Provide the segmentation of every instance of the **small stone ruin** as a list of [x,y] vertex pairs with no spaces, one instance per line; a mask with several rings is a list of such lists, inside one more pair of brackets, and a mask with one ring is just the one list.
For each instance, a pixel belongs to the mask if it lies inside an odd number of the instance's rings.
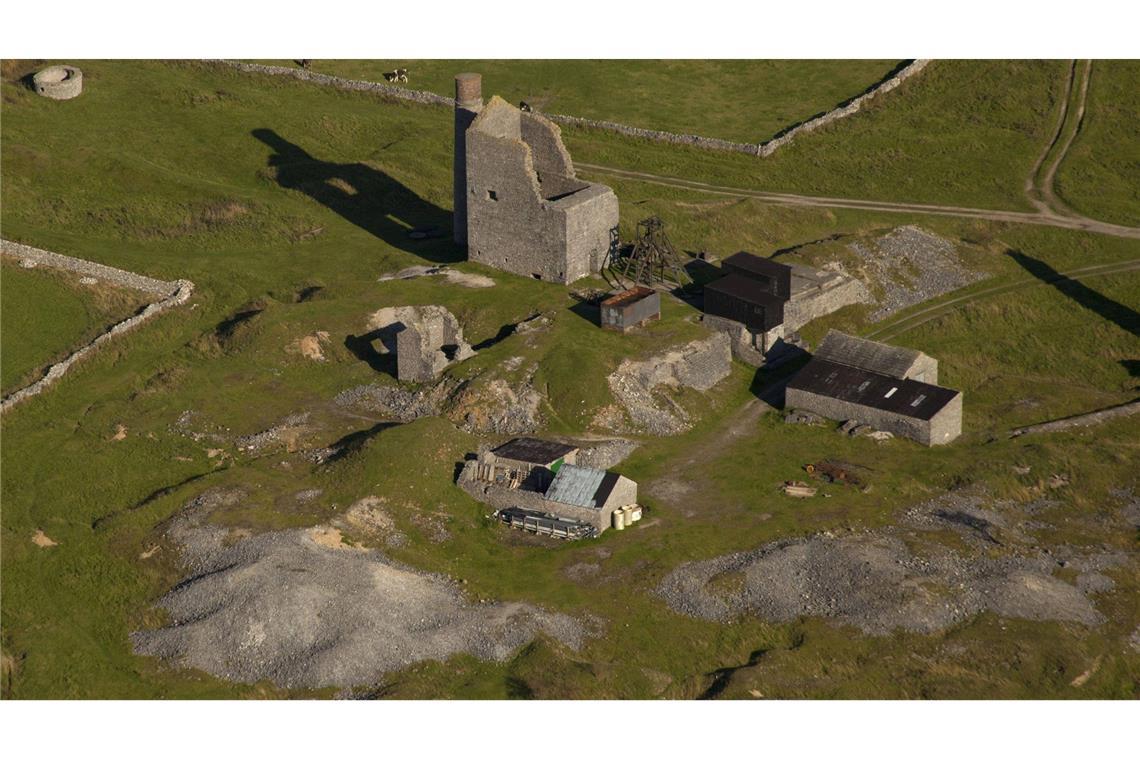
[[458,319],[445,308],[435,305],[418,306],[386,307],[372,315],[369,324],[382,346],[379,352],[395,354],[397,367],[397,378],[402,382],[429,382],[435,379],[450,365],[473,356],[475,352],[464,339]]
[[44,69],[33,75],[33,87],[38,94],[51,99],[62,100],[72,99],[80,95],[82,91],[83,81],[82,71],[76,67],[64,65],[56,65]]

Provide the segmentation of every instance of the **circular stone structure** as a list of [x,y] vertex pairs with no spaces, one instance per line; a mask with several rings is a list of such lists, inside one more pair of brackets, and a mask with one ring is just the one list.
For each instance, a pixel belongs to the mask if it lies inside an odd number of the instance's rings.
[[33,83],[35,91],[42,96],[59,100],[71,99],[81,94],[82,90],[82,71],[74,66],[58,65],[46,68],[36,73],[33,77]]

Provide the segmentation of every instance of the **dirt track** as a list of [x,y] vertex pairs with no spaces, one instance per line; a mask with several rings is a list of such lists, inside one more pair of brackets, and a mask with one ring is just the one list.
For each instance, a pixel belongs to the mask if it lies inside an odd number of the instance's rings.
[[1051,212],[1020,212],[953,206],[799,195],[716,185],[690,180],[577,162],[576,167],[586,172],[718,195],[745,198],[754,198],[775,204],[827,208],[842,208],[893,213],[926,214],[978,219],[1018,224],[1030,224],[1080,230],[1118,237],[1140,239],[1140,228],[1112,224],[1077,215],[1065,216]]
[[[1044,214],[1069,216],[1076,218],[1082,218],[1055,195],[1054,187],[1056,174],[1081,127],[1086,107],[1088,89],[1092,71],[1092,60],[1085,60],[1082,72],[1078,73],[1078,62],[1074,60],[1068,71],[1064,97],[1054,135],[1043,151],[1026,181],[1025,189],[1030,201]],[[1038,182],[1038,177],[1047,159],[1067,131],[1068,135]],[[1075,113],[1070,113],[1069,104],[1072,99],[1074,90],[1078,85],[1080,89]],[[1069,130],[1070,116],[1076,126]]]

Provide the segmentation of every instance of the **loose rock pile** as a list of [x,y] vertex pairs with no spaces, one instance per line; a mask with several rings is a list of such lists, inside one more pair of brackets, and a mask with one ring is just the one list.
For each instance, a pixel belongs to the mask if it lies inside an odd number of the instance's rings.
[[880,321],[903,309],[960,288],[985,278],[985,274],[967,269],[961,262],[954,245],[950,241],[915,226],[903,226],[895,229],[870,245],[857,242],[850,244],[851,249],[863,258],[872,277],[883,289],[880,308],[870,315],[871,321]]
[[217,505],[240,503],[242,493],[216,490],[191,501],[167,533],[181,547],[188,575],[158,602],[171,615],[168,626],[131,634],[136,653],[163,658],[182,667],[197,668],[228,680],[251,683],[267,679],[287,689],[375,684],[384,674],[424,660],[440,660],[465,652],[482,659],[502,660],[541,633],[577,650],[588,635],[585,627],[575,619],[519,603],[472,603],[454,580],[399,565],[376,551],[342,545],[336,528],[283,530],[231,541],[229,530],[207,524],[205,518]]
[[[755,550],[682,565],[669,574],[656,591],[676,612],[726,623],[744,614],[775,622],[787,622],[803,616],[818,616],[858,628],[869,635],[887,635],[897,629],[930,633],[961,622],[984,611],[1015,618],[1068,621],[1094,627],[1105,620],[1086,595],[1109,590],[1111,580],[1098,571],[1125,562],[1123,555],[1041,550],[996,554],[992,547],[1024,538],[994,510],[981,508],[979,499],[948,495],[909,510],[901,526],[838,536],[827,534],[766,544]],[[928,531],[956,531],[973,551],[963,554],[921,533]],[[1055,568],[1074,563],[1084,574],[1075,586],[1052,575]]]

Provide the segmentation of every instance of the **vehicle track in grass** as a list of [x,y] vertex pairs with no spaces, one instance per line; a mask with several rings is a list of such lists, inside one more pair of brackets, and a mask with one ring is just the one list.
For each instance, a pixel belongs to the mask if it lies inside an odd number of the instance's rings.
[[[1030,201],[1043,214],[1068,216],[1076,218],[1082,218],[1055,194],[1055,176],[1082,127],[1086,108],[1089,85],[1092,73],[1092,60],[1081,62],[1073,59],[1068,69],[1063,100],[1053,136],[1042,152],[1026,180],[1025,191]],[[1045,166],[1051,154],[1053,159]]]
[[1113,224],[1074,214],[1068,215],[1045,211],[1031,212],[1009,211],[956,206],[803,195],[717,185],[691,180],[586,163],[577,163],[576,167],[587,172],[664,186],[738,198],[751,198],[782,205],[825,208],[841,208],[891,213],[924,214],[984,220],[1018,224],[1028,224],[1078,230],[1126,238],[1140,239],[1140,228]]
[[[1035,277],[1028,277],[1016,281],[990,287],[922,308],[888,325],[880,327],[865,334],[866,338],[881,341],[889,341],[920,326],[980,299],[1004,294],[1036,285],[1045,285],[1050,284]],[[1127,273],[1140,270],[1140,259],[1134,259],[1129,261],[1087,266],[1059,273],[1058,279],[1065,278],[1079,281],[1107,275]]]

